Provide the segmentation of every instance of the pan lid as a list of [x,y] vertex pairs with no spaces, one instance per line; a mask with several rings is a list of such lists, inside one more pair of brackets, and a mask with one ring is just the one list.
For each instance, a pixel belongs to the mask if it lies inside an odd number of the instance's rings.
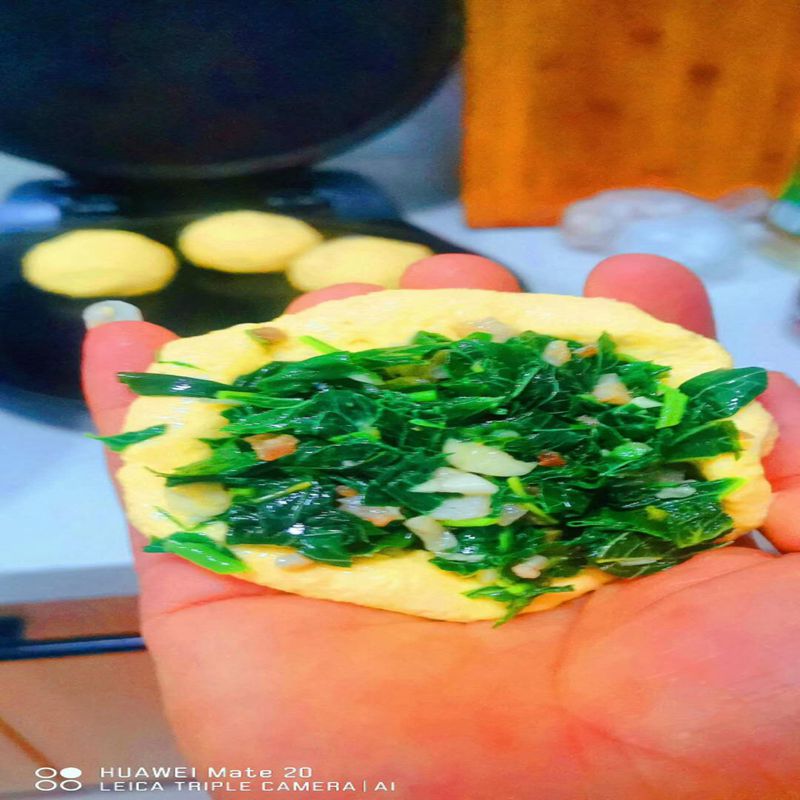
[[0,5],[0,67],[4,88],[0,114],[0,150],[49,164],[76,174],[135,181],[220,178],[288,169],[314,163],[389,125],[417,105],[439,81],[457,51],[460,40],[460,3],[456,0],[233,0],[153,1],[107,0],[62,0],[53,4],[25,0]]

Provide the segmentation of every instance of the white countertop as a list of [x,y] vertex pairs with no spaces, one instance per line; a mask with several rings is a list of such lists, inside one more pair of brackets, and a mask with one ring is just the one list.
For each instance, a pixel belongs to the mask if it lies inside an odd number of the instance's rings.
[[[136,588],[123,518],[106,474],[100,445],[76,430],[43,423],[33,416],[41,400],[0,395],[0,440],[3,444],[0,520],[4,540],[0,552],[0,604],[131,594]],[[784,371],[800,380],[800,337],[791,332],[790,321],[798,298],[799,274],[777,267],[754,256],[746,258],[733,276],[709,284],[722,342],[731,350],[738,364],[757,364]],[[541,292],[578,294],[591,267],[599,260],[599,256],[565,249],[553,229],[471,230],[464,225],[458,202],[448,201],[409,212],[408,220],[447,239],[506,263],[532,288]],[[75,413],[71,406],[49,406],[51,418]]]

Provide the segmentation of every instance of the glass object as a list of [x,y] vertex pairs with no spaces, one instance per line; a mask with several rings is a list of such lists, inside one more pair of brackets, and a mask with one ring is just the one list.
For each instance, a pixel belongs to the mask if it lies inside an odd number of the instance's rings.
[[800,270],[800,163],[798,165],[778,198],[769,209],[766,216],[766,232],[759,249],[762,255],[784,266]]

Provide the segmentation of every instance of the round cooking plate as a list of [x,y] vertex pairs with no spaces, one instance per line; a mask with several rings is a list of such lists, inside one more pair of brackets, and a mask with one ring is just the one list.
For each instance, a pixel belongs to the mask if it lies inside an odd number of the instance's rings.
[[[39,393],[64,397],[80,397],[79,374],[80,349],[84,331],[82,311],[93,299],[72,299],[41,291],[27,284],[21,277],[21,258],[29,248],[50,237],[52,233],[19,233],[0,236],[0,381]],[[127,299],[141,309],[146,320],[167,327],[182,336],[195,335],[240,323],[265,321],[280,315],[291,300],[299,294],[291,287],[282,273],[238,275],[197,268],[184,262],[174,281],[159,293]],[[356,234],[380,236],[421,243],[438,252],[465,252],[461,248],[401,221],[363,222],[308,219],[326,237]],[[196,217],[173,217],[133,222],[112,220],[100,227],[118,227],[139,232],[173,247],[180,229]]]

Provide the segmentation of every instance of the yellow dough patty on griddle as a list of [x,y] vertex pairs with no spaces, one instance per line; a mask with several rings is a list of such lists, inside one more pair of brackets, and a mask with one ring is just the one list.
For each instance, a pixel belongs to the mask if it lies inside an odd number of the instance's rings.
[[433,253],[426,245],[373,236],[347,236],[323,242],[292,261],[287,270],[288,281],[300,291],[312,291],[340,283],[361,282],[376,284],[392,289],[398,287],[400,278],[409,265]]
[[186,226],[179,235],[178,246],[183,255],[198,267],[234,273],[253,273],[274,272],[284,270],[290,260],[322,241],[322,235],[306,222],[288,216],[259,211],[242,210],[216,214],[193,222]]
[[131,297],[159,291],[172,280],[178,267],[177,259],[170,248],[141,234],[122,230],[102,229],[85,229],[62,234],[39,244],[28,251],[23,258],[23,277],[30,283],[43,290],[76,298],[103,297]]

